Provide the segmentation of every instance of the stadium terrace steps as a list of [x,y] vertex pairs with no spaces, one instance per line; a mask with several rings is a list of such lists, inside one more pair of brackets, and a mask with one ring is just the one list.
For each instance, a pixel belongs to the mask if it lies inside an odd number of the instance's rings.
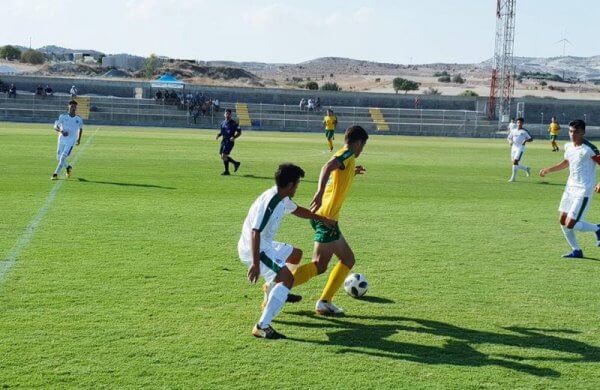
[[239,123],[240,126],[246,126],[250,127],[252,122],[249,114],[248,105],[245,103],[236,103],[235,108]]
[[77,114],[83,119],[89,119],[91,103],[90,105],[90,98],[86,96],[78,96],[73,98],[77,103]]
[[378,131],[389,131],[390,129],[383,115],[383,114],[379,108],[369,108],[369,112],[373,121],[375,124]]

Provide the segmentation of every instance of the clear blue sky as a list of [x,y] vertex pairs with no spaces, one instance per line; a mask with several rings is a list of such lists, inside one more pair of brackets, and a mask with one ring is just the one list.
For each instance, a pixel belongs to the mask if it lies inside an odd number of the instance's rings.
[[[479,62],[492,57],[495,25],[495,0],[303,0],[299,1],[235,0],[104,0],[100,1],[70,0],[13,0],[3,5],[3,22],[0,44],[17,44],[28,46],[31,36],[33,48],[51,44],[78,49],[95,49],[108,53],[126,52],[146,56],[152,53],[173,57],[194,59],[275,62],[299,62],[323,56],[336,56],[395,63]],[[572,44],[566,47],[566,55],[587,56],[600,55],[599,0],[517,0],[515,55],[548,57],[562,55],[562,46],[554,43],[565,35]]]

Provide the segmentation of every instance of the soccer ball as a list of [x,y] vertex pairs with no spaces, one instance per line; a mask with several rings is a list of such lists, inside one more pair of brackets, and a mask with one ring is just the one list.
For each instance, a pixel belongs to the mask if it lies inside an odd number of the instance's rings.
[[355,298],[361,297],[365,295],[368,289],[368,283],[364,275],[356,273],[351,273],[346,279],[344,283],[344,288],[347,293],[351,296]]

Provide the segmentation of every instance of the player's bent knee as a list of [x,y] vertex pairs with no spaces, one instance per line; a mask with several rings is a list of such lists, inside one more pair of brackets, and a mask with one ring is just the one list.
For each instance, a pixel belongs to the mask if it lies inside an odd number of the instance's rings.
[[328,262],[316,261],[314,263],[317,269],[317,273],[319,274],[323,274],[327,269]]

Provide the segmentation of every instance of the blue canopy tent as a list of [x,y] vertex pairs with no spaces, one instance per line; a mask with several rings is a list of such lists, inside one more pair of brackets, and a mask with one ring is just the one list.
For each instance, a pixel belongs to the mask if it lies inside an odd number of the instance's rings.
[[177,79],[170,73],[165,73],[160,77],[152,82],[151,86],[152,88],[171,89],[185,89],[185,83]]

